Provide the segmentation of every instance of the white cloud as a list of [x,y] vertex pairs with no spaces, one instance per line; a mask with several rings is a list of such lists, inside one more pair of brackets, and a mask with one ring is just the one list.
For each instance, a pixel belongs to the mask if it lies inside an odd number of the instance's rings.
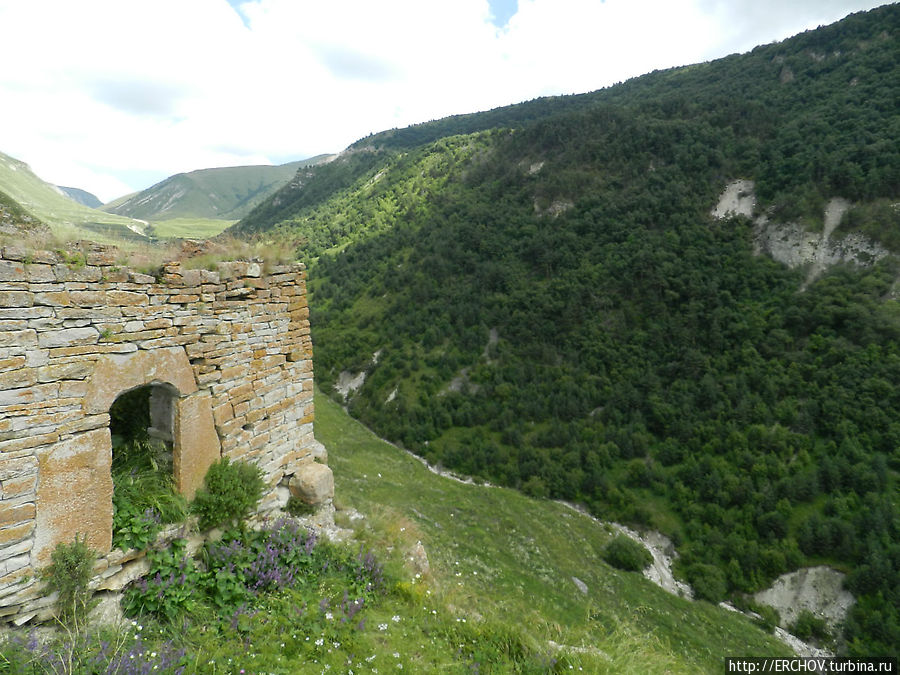
[[453,114],[485,109],[545,95],[590,91],[651,70],[705,60],[781,38],[878,3],[829,0],[605,0],[519,0],[519,10],[502,30],[492,24],[489,0],[251,0],[235,11],[226,0],[0,0],[0,23],[4,28],[0,59],[0,150],[28,162],[46,180],[91,190],[106,200],[146,184],[126,184],[124,177],[170,174],[205,167],[264,162],[336,151],[369,133]]

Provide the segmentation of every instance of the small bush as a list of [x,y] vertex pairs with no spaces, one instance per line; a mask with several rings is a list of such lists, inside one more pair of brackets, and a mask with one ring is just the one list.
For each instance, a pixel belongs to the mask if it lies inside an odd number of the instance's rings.
[[796,620],[790,627],[790,632],[801,640],[807,641],[814,639],[821,641],[826,641],[830,639],[830,635],[827,624],[825,620],[816,616],[808,610],[801,611]]
[[603,552],[603,559],[612,566],[625,571],[641,571],[652,563],[652,557],[648,550],[641,544],[624,535],[619,535],[610,541],[606,546]]
[[262,496],[265,485],[261,470],[254,465],[244,462],[232,462],[226,457],[214,463],[209,469],[204,479],[204,487],[197,491],[191,510],[199,517],[199,527],[204,530],[225,525],[235,526],[243,521],[254,509]]
[[689,567],[686,571],[687,578],[694,591],[696,597],[710,602],[717,603],[725,598],[727,591],[726,577],[720,568],[708,564],[698,563]]
[[772,607],[765,605],[757,605],[752,608],[759,616],[759,618],[755,618],[754,622],[764,630],[769,633],[773,633],[775,628],[780,624],[780,617],[778,611]]
[[51,565],[43,572],[49,591],[59,593],[56,603],[57,617],[62,624],[70,629],[77,629],[83,625],[90,607],[91,594],[88,588],[88,583],[92,575],[96,554],[87,545],[84,539],[79,540],[77,536],[71,544],[58,543],[51,554]]
[[317,507],[315,505],[309,504],[298,498],[291,495],[285,507],[285,511],[289,514],[296,517],[300,517],[312,515],[317,512]]

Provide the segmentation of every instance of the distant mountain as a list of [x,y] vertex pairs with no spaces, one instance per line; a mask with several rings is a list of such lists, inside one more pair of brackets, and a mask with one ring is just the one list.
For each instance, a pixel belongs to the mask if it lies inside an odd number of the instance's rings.
[[64,237],[75,237],[112,242],[127,240],[148,240],[144,232],[146,224],[119,215],[106,213],[87,207],[69,197],[59,188],[39,178],[26,163],[0,152],[0,192],[4,193],[9,204],[14,203],[18,209],[48,226],[55,233]]
[[276,166],[262,165],[203,169],[174,175],[140,192],[113,201],[103,207],[105,211],[144,220],[168,220],[178,218],[199,218],[225,220],[237,220],[249,213],[252,208],[290,181],[299,169],[327,161],[333,156],[321,155],[311,158]]
[[90,208],[98,208],[103,205],[103,202],[93,194],[81,189],[72,187],[57,186],[66,196],[81,204]]

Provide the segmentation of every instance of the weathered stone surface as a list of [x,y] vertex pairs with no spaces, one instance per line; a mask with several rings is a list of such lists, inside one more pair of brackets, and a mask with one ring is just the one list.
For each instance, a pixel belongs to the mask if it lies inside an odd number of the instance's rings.
[[110,406],[120,394],[140,386],[153,383],[165,383],[171,385],[183,396],[197,391],[197,385],[187,356],[183,348],[173,347],[149,351],[139,351],[125,355],[105,355],[98,360],[94,372],[89,381],[84,403],[85,411],[89,413],[97,413],[108,412]]
[[[294,482],[315,500],[330,500],[334,485],[327,467],[310,464],[314,457],[324,461],[328,455],[313,439],[311,347],[303,276],[293,266],[268,275],[258,263],[227,263],[222,271],[186,270],[179,264],[166,265],[162,284],[151,276],[111,267],[112,250],[82,244],[76,253],[38,255],[18,250],[2,271],[10,279],[0,282],[0,573],[0,621],[27,621],[33,614],[39,619],[47,606],[36,576],[57,543],[71,540],[75,532],[84,532],[93,548],[106,552],[111,538],[109,407],[120,393],[149,384],[166,410],[157,409],[150,420],[173,446],[174,478],[189,498],[200,484],[209,465],[221,455],[253,462],[260,467],[270,488],[261,502],[260,510],[284,506],[290,477],[301,467],[309,486],[297,476]],[[92,585],[124,583],[123,554],[99,559]],[[327,503],[316,512],[328,512]]]
[[69,347],[75,346],[96,344],[99,339],[99,332],[96,328],[90,327],[56,330],[43,332],[38,335],[38,345],[42,348]]
[[72,361],[70,362],[46,366],[36,369],[38,381],[43,382],[49,382],[66,379],[84,379],[90,375],[93,371],[93,364],[87,361]]
[[29,329],[18,331],[0,331],[0,347],[6,347],[19,346],[28,348],[37,344],[37,335],[35,330]]
[[108,553],[111,547],[112,519],[111,441],[109,429],[105,428],[86,432],[55,444],[40,454],[37,497],[35,542],[32,554],[39,567],[48,564],[53,549],[57,543],[71,541],[77,533],[85,535],[88,546],[102,555]]
[[128,291],[107,291],[107,300],[109,304],[129,306],[130,305],[144,305],[149,304],[149,298],[147,294]]
[[34,283],[39,283],[54,282],[55,278],[51,266],[46,264],[30,264],[25,266],[25,273],[28,281]]
[[33,303],[40,306],[63,307],[68,307],[71,303],[71,299],[69,293],[64,290],[62,291],[54,291],[38,292],[33,294]]
[[176,487],[188,500],[193,499],[197,489],[202,486],[204,477],[210,465],[221,457],[221,448],[214,422],[211,405],[211,398],[208,392],[198,392],[192,395],[179,399],[176,406],[173,458],[174,462],[174,478]]
[[0,307],[5,308],[23,308],[33,306],[34,302],[32,293],[25,291],[0,291]]
[[32,502],[31,502],[0,507],[0,527],[23,523],[34,519],[35,513],[35,504]]
[[0,407],[16,405],[22,405],[46,401],[57,397],[59,392],[59,385],[52,382],[52,384],[41,384],[29,387],[4,390],[0,389]]
[[90,266],[84,266],[54,265],[54,273],[58,281],[91,282],[99,282],[102,276],[100,267]]
[[100,581],[96,590],[107,590],[120,591],[128,584],[146,574],[150,569],[150,562],[148,558],[144,557],[130,562],[126,564],[116,573]]
[[308,504],[316,505],[324,503],[332,499],[334,495],[334,488],[333,473],[327,465],[311,462],[300,466],[290,481],[289,487],[292,495]]
[[0,260],[0,282],[13,281],[26,281],[25,267],[24,263],[16,261]]
[[37,383],[38,379],[35,369],[22,367],[18,369],[4,372],[0,372],[0,390],[27,387]]

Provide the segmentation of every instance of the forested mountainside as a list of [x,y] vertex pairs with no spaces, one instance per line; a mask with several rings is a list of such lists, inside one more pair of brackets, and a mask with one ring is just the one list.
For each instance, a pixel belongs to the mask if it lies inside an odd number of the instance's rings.
[[[330,164],[304,171],[235,227],[233,233],[291,240],[310,265],[310,298],[317,382],[377,432],[435,463],[539,495],[581,501],[595,514],[661,530],[677,542],[681,572],[700,597],[713,601],[753,592],[788,570],[822,562],[848,572],[847,587],[857,598],[841,637],[841,650],[857,655],[894,654],[900,641],[900,307],[897,302],[900,241],[900,75],[897,37],[900,7],[892,4],[742,55],[644,76],[592,94],[543,100],[378,134],[361,140]],[[820,231],[827,202],[836,196],[852,202],[832,238],[858,231],[896,253],[865,265],[837,264],[806,285],[807,272],[754,253],[754,236],[761,219]],[[753,217],[713,218],[710,213],[727,183],[739,178],[754,181],[758,200]]]

